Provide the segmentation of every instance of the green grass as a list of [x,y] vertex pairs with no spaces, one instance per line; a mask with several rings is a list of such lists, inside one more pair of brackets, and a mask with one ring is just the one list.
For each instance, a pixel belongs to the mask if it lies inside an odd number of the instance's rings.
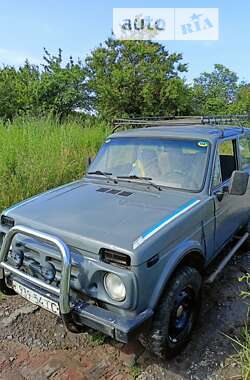
[[[249,320],[250,310],[248,307],[249,313],[248,311],[247,319],[240,338],[227,336],[234,344],[235,349],[237,353],[232,359],[235,359],[236,363],[240,366],[242,378],[244,380],[250,380],[250,341],[249,324]],[[239,280],[241,282],[245,282],[247,286],[247,290],[241,291],[241,297],[245,299],[246,303],[249,299],[250,295],[250,274],[242,276]]]
[[99,346],[104,344],[105,342],[106,336],[100,332],[95,332],[95,333],[91,335],[91,339],[94,346]]
[[129,373],[131,377],[135,380],[141,375],[142,371],[142,370],[138,364],[134,364],[130,365],[129,369]]
[[4,300],[5,298],[4,293],[3,295],[0,291],[0,302]]
[[240,352],[239,353],[239,358],[241,365],[242,376],[244,380],[248,380],[250,377],[250,336],[247,325],[243,330],[243,341]]
[[103,142],[109,131],[104,123],[87,123],[76,121],[69,121],[59,125],[55,120],[49,119],[19,119],[11,124],[5,125],[0,122],[0,211],[16,202],[46,190],[81,177],[84,172],[84,164],[87,157],[89,156],[93,157]]
[[247,325],[243,328],[242,335],[240,338],[236,337],[234,338],[229,336],[225,336],[228,338],[233,342],[235,350],[236,350],[237,354],[231,357],[233,363],[234,361],[240,367],[241,371],[242,380],[249,380],[250,378],[250,335],[248,329],[248,325],[246,324]]

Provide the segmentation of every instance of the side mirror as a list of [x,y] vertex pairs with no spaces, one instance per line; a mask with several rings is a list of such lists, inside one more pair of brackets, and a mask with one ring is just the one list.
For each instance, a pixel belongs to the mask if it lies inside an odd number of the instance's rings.
[[232,175],[229,186],[229,194],[234,195],[243,195],[246,193],[248,185],[249,175],[247,172],[241,171],[234,171],[232,174]]

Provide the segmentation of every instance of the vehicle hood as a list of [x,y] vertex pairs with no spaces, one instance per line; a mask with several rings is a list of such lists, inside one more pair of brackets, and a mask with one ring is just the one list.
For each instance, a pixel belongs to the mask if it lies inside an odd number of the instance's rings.
[[[67,185],[47,192],[20,203],[7,210],[4,214],[14,219],[15,223],[31,227],[60,237],[69,245],[89,252],[98,253],[101,246],[131,252],[135,250],[134,243],[140,236],[186,204],[195,198],[194,194],[171,190],[158,191],[153,189],[147,190],[142,186],[137,186],[137,189],[125,188],[119,184],[98,183],[82,180]],[[103,188],[114,190],[110,192],[99,190]],[[120,194],[123,190],[132,194]]]

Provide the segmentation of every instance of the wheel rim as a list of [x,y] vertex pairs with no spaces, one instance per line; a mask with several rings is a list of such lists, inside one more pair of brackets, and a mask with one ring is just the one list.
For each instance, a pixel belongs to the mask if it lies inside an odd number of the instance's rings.
[[178,343],[190,330],[192,326],[193,322],[194,309],[195,301],[194,293],[191,288],[185,288],[178,294],[175,300],[173,308],[171,312],[169,326],[169,338],[172,343]]

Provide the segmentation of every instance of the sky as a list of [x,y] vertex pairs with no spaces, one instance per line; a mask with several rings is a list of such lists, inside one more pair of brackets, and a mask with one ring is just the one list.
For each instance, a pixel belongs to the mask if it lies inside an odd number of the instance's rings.
[[183,62],[188,64],[188,72],[184,75],[189,82],[203,71],[211,71],[215,63],[221,63],[237,73],[241,80],[250,81],[250,23],[249,19],[250,11],[250,2],[246,0],[233,1],[229,0],[140,0],[29,0],[0,0],[0,64],[8,64],[20,66],[27,57],[32,63],[38,64],[42,63],[43,47],[55,54],[60,47],[63,51],[63,57],[67,60],[71,54],[75,59],[79,58],[83,60],[90,52],[111,35],[112,27],[112,9],[122,7],[150,8],[154,7],[179,8],[187,8],[212,7],[219,8],[220,15],[219,26],[220,37],[218,41],[166,41],[162,42],[170,52],[181,52],[183,56]]

